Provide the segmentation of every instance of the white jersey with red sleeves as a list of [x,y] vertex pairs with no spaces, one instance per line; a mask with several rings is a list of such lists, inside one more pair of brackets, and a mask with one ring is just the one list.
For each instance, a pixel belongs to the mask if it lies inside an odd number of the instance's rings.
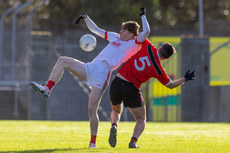
[[134,39],[127,41],[122,41],[119,34],[113,32],[109,32],[105,31],[105,39],[106,39],[110,42],[99,54],[93,61],[105,61],[109,66],[111,71],[112,71],[118,68],[121,64],[127,60],[138,51],[141,47],[142,43],[139,42],[135,39]]
[[138,88],[140,88],[141,84],[145,82],[151,78],[152,77],[156,78],[164,85],[168,85],[171,81],[171,80],[166,73],[162,66],[160,62],[160,58],[158,54],[157,50],[147,38],[143,43],[143,44],[140,50],[127,61],[118,71],[125,79],[131,82]]

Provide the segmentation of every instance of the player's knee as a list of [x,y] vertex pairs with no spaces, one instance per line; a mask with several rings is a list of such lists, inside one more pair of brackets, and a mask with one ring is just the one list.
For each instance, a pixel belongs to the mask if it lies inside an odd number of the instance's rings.
[[68,64],[68,58],[65,56],[60,56],[58,59],[57,63],[64,66],[66,65],[67,62]]
[[112,105],[112,111],[116,113],[121,114],[122,112],[122,107],[119,105]]
[[89,116],[92,116],[96,114],[96,108],[92,106],[89,106],[88,108],[88,112]]
[[144,118],[140,118],[138,119],[137,120],[138,125],[139,123],[144,129],[146,125],[146,120]]
[[119,109],[113,109],[114,112],[118,114],[121,114],[121,110]]
[[93,116],[94,112],[92,109],[88,108],[88,113],[89,117]]

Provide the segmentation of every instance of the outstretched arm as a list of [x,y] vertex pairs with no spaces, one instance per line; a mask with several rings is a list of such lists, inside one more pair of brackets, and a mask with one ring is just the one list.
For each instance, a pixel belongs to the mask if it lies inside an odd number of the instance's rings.
[[103,38],[105,37],[105,30],[101,29],[98,27],[97,26],[89,17],[86,13],[83,13],[76,19],[75,24],[78,24],[82,18],[83,19],[84,19],[85,22],[90,31],[91,31],[99,36]]
[[171,83],[166,86],[167,87],[171,89],[172,89],[184,84],[185,82],[185,78],[183,77],[179,79],[171,82]]
[[141,8],[140,14],[142,22],[143,31],[140,33],[139,34],[137,37],[137,41],[140,42],[144,42],[144,41],[148,36],[150,33],[150,28],[148,22],[146,18],[146,9],[145,8]]
[[184,84],[186,82],[190,80],[193,80],[195,76],[195,71],[194,71],[190,73],[190,70],[188,70],[185,75],[185,76],[177,80],[173,81],[169,84],[165,87],[167,87],[171,89],[172,89]]

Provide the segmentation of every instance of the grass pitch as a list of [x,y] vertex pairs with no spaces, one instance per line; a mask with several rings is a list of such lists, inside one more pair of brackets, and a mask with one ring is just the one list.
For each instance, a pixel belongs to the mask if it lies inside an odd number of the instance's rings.
[[105,153],[114,152],[130,153],[134,152],[141,153],[157,153],[202,153],[230,153],[230,123],[156,123],[148,122],[144,132],[138,141],[139,149],[128,149],[128,144],[130,140],[135,122],[121,122],[118,126],[118,140],[116,148],[111,148],[108,141],[110,126],[110,122],[100,122],[97,143],[97,149],[87,149],[90,138],[89,123],[87,122],[49,121],[0,121],[0,153],[12,152],[17,153],[27,153],[31,152],[38,153],[49,153],[53,152],[57,153],[66,152],[101,152]]

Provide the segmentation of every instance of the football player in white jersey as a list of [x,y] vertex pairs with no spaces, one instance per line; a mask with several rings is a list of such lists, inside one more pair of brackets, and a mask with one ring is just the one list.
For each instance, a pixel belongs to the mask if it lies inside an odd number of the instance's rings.
[[71,72],[85,82],[89,86],[91,87],[91,92],[89,96],[88,107],[88,111],[90,123],[91,139],[89,146],[89,148],[96,148],[96,139],[98,128],[99,120],[97,112],[100,101],[109,81],[111,72],[120,66],[124,62],[137,52],[141,47],[142,43],[146,39],[150,32],[150,29],[145,15],[146,13],[145,8],[141,8],[140,14],[142,22],[143,31],[139,34],[139,29],[140,27],[138,23],[134,21],[129,21],[122,23],[122,28],[119,34],[114,32],[109,32],[105,30],[98,28],[96,24],[90,19],[88,15],[84,13],[79,16],[75,23],[78,24],[80,20],[84,20],[88,28],[94,33],[103,38],[108,39],[109,43],[99,54],[94,60],[88,63],[84,63],[76,59],[69,57],[61,56],[57,61],[49,77],[47,84],[44,87],[32,81],[31,84],[32,88],[46,100],[49,96],[51,91],[55,84],[60,80],[65,69]]

